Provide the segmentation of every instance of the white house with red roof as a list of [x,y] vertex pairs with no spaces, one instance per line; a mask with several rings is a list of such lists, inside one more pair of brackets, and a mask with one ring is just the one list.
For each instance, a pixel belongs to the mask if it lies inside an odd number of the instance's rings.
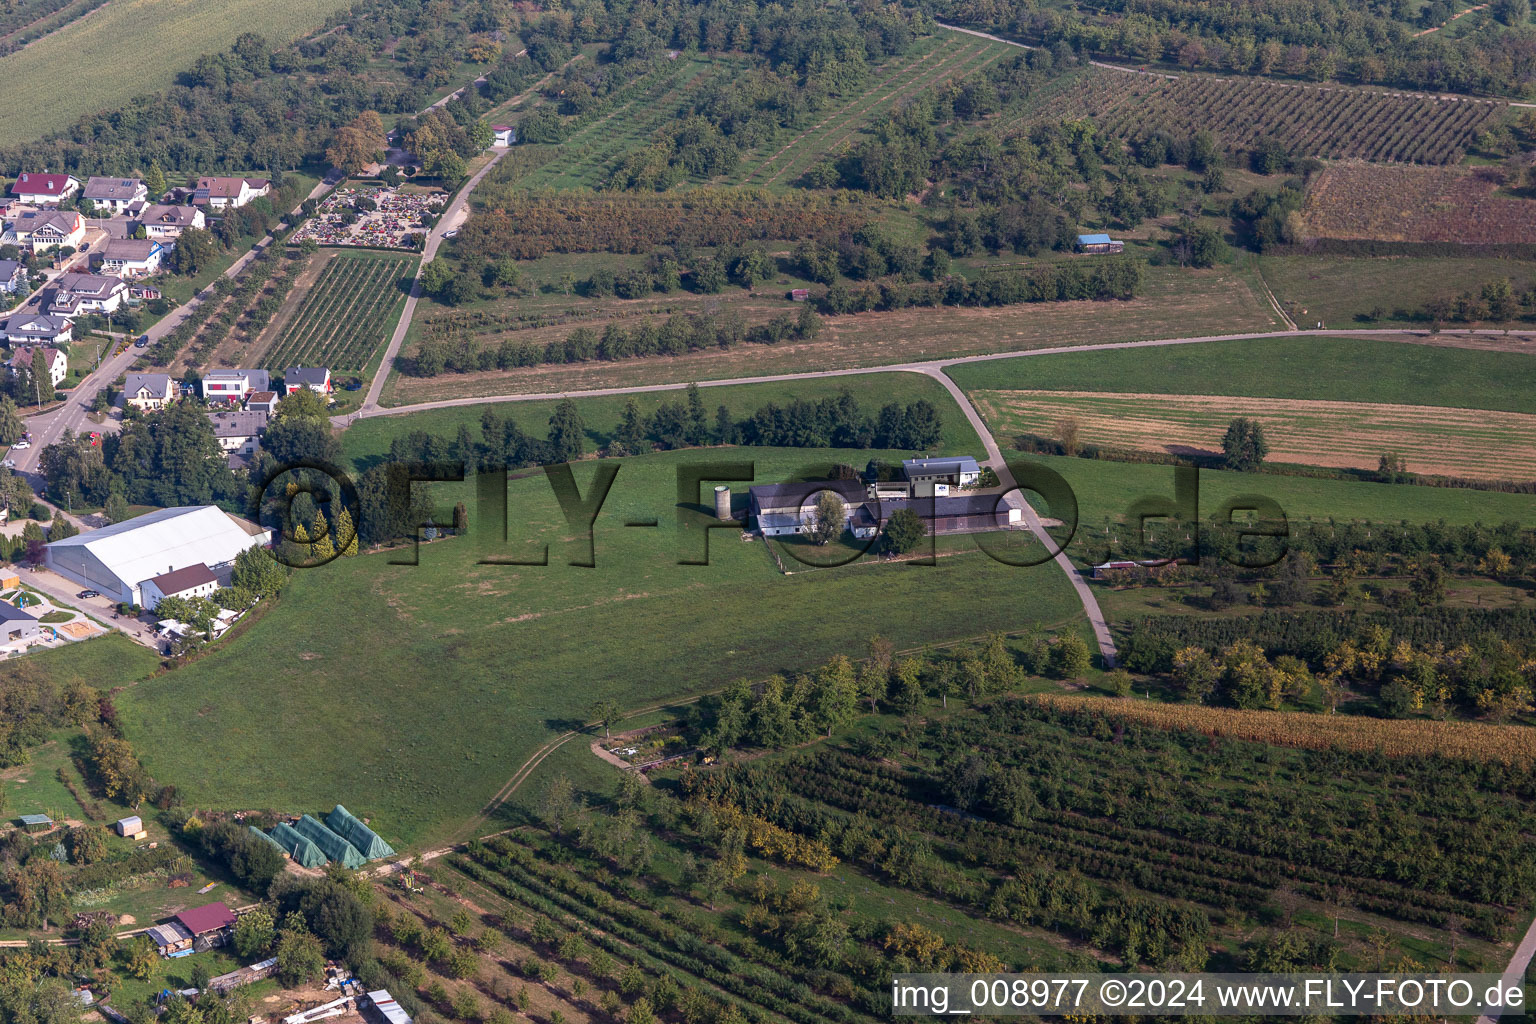
[[272,185],[268,179],[210,176],[199,178],[192,200],[194,205],[207,207],[211,209],[238,208],[261,196],[269,194]]
[[496,125],[491,127],[493,132],[493,146],[502,147],[508,147],[516,142],[516,130],[514,126],[506,125]]
[[52,206],[70,198],[80,190],[81,182],[75,177],[65,174],[41,174],[22,172],[9,191],[19,202],[36,206]]

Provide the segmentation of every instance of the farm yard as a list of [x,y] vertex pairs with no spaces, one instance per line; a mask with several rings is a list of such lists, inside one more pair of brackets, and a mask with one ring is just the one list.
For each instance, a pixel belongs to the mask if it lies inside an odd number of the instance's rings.
[[[43,39],[0,58],[0,81],[5,81],[7,103],[0,107],[0,146],[11,146],[69,126],[77,117],[106,108],[114,108],[146,92],[166,87],[201,55],[225,49],[243,32],[258,31],[272,43],[285,42],[319,27],[328,15],[347,6],[344,0],[224,0],[190,5],[179,0],[114,0]],[[59,68],[69,68],[67,84],[59,82]],[[165,29],[174,22],[174,33]]]
[[1008,438],[1027,433],[1054,438],[1056,423],[1069,418],[1078,422],[1080,441],[1120,449],[1196,455],[1220,455],[1222,435],[1233,417],[1246,416],[1261,422],[1270,448],[1268,461],[1331,467],[1373,469],[1384,451],[1403,456],[1411,472],[1481,479],[1536,480],[1536,415],[1422,406],[1165,394],[1112,394],[1100,392],[980,391],[971,394],[987,421]]
[[279,373],[288,366],[326,366],[335,371],[359,372],[365,368],[377,348],[388,335],[404,303],[415,257],[337,252],[326,262],[317,279],[284,323],[270,347],[260,358],[262,365]]
[[[290,244],[298,244],[311,239],[323,246],[414,249],[416,245],[407,243],[427,231],[429,219],[441,210],[448,197],[440,192],[408,192],[401,189],[380,185],[360,187],[340,187],[325,197],[316,215],[304,223],[289,239]],[[358,207],[360,199],[365,205]]]
[[914,46],[909,53],[875,68],[859,90],[841,97],[817,114],[815,123],[802,129],[786,129],[758,148],[744,154],[737,171],[725,179],[749,185],[787,187],[818,162],[852,146],[855,136],[879,117],[889,113],[904,99],[949,80],[959,80],[982,71],[990,64],[1018,50],[1005,44],[958,33],[943,32]]
[[1053,85],[1043,100],[1031,106],[1023,121],[1092,116],[1106,132],[1130,136],[1157,130],[1184,137],[1202,129],[1211,130],[1227,148],[1248,149],[1264,139],[1276,139],[1292,153],[1330,158],[1441,165],[1457,163],[1476,134],[1509,110],[1504,102],[1475,99],[1455,99],[1337,85],[1305,85],[1254,78],[1239,79],[1190,74],[1171,76],[1137,74],[1091,66],[1076,73],[1072,86]]
[[1496,169],[1478,169],[1396,166],[1360,163],[1327,166],[1310,181],[1301,215],[1304,239],[1366,240],[1414,243],[1451,243],[1475,245],[1525,244],[1536,238],[1536,202],[1499,193],[1500,176]]

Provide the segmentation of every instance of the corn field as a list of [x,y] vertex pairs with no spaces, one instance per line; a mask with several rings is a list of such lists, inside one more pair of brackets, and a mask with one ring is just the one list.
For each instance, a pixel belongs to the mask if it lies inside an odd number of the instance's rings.
[[1340,749],[1358,752],[1378,751],[1392,757],[1444,756],[1463,760],[1525,766],[1536,762],[1536,730],[1520,726],[1425,720],[1389,720],[1298,712],[1255,711],[1192,705],[1161,704],[1132,700],[1113,700],[1072,695],[1042,694],[1026,698],[1052,708],[1071,711],[1090,710],[1116,720],[1163,729],[1190,730],[1216,737],[1226,737],[1312,750]]

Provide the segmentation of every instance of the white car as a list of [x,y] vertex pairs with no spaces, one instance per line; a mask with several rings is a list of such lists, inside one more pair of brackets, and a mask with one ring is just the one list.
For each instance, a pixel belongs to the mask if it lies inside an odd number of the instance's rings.
[[0,465],[2,465],[6,468],[11,469],[15,468],[16,464],[15,460],[7,457]]
[[31,442],[24,440],[18,440],[10,446],[14,450],[27,449],[31,447]]

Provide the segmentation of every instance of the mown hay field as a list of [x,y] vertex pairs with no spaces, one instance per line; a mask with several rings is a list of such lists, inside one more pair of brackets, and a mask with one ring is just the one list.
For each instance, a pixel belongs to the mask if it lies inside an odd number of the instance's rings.
[[282,44],[321,26],[328,15],[347,6],[345,0],[116,0],[0,61],[0,82],[4,82],[5,103],[0,105],[0,146],[9,146],[64,129],[84,114],[122,106],[135,97],[170,86],[178,73],[204,54],[225,49],[244,31],[258,32],[273,44]]
[[1270,461],[1343,468],[1374,468],[1382,452],[1402,454],[1412,472],[1486,479],[1536,479],[1536,415],[1409,405],[1242,397],[1112,393],[1081,391],[980,391],[973,396],[985,418],[1006,438],[1026,433],[1055,437],[1057,423],[1070,417],[1080,425],[1080,440],[1118,448],[1178,454],[1220,454],[1222,436],[1234,416],[1256,418],[1264,429]]
[[1536,239],[1536,202],[1497,193],[1497,183],[1475,170],[1445,167],[1386,166],[1360,163],[1329,166],[1311,180],[1301,215],[1304,239],[1368,240],[1411,243],[1520,244]]
[[1188,705],[1174,705],[1073,695],[1041,694],[1023,698],[1062,710],[1092,711],[1116,720],[1163,729],[1190,730],[1215,737],[1225,737],[1313,750],[1342,749],[1354,751],[1379,751],[1393,757],[1441,757],[1524,766],[1536,762],[1536,731],[1526,726],[1427,720],[1391,720],[1298,712],[1261,711]]

